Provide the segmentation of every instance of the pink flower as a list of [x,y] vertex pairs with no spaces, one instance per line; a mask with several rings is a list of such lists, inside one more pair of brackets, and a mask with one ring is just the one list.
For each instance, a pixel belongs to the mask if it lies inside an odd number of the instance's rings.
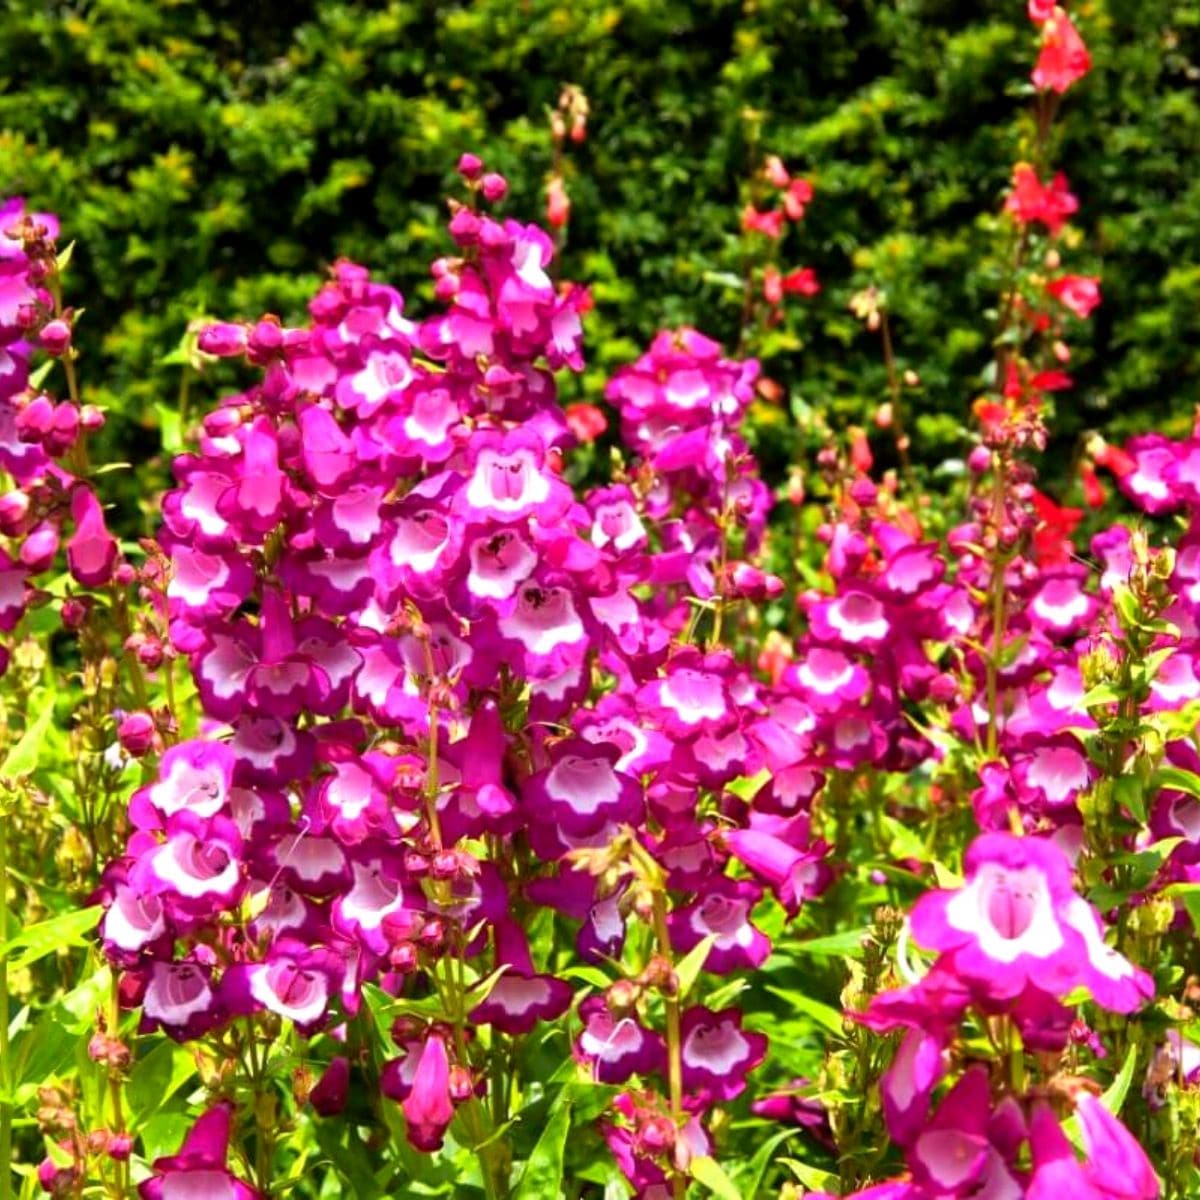
[[1087,319],[1101,300],[1098,276],[1063,275],[1047,284],[1047,293],[1057,299],[1080,319]]
[[407,1123],[407,1136],[412,1145],[420,1150],[431,1152],[441,1147],[446,1129],[454,1115],[454,1106],[451,1099],[449,1086],[450,1066],[444,1040],[441,1036],[434,1034],[427,1037],[416,1059],[415,1068],[408,1094],[401,1104]]
[[1067,218],[1078,210],[1078,200],[1068,189],[1066,177],[1059,171],[1049,185],[1042,185],[1032,165],[1019,163],[1014,169],[1012,190],[1006,200],[1006,208],[1022,224],[1037,222],[1043,224],[1051,236],[1056,236]]
[[921,944],[945,953],[953,971],[995,999],[1015,997],[1031,986],[1061,997],[1081,986],[1089,989],[1099,1005],[1117,1012],[1131,1012],[1153,995],[1152,980],[1104,942],[1102,925],[1096,910],[1073,891],[1068,859],[1054,843],[1043,839],[992,832],[978,837],[968,849],[964,864],[966,881],[961,889],[929,892],[918,901],[911,918],[914,936]]
[[1091,56],[1077,30],[1067,14],[1060,8],[1055,8],[1042,24],[1042,48],[1031,76],[1034,86],[1061,94],[1091,70]]
[[224,1101],[208,1111],[195,1122],[176,1155],[156,1159],[153,1164],[154,1177],[140,1184],[138,1190],[141,1200],[190,1200],[202,1197],[206,1200],[261,1200],[261,1193],[235,1177],[227,1168],[227,1158],[233,1105]]

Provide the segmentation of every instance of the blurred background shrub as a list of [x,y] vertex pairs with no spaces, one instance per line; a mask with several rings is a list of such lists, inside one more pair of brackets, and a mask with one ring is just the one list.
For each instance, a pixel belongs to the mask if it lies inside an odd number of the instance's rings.
[[[553,151],[546,121],[564,83],[578,84],[592,103],[587,142],[569,148],[564,168],[572,209],[563,273],[594,285],[589,372],[569,397],[598,396],[605,375],[665,324],[694,323],[734,346],[741,312],[739,212],[749,175],[771,151],[817,187],[806,221],[787,236],[781,264],[815,266],[825,291],[792,307],[762,348],[784,399],[756,409],[759,448],[777,474],[787,461],[794,415],[819,406],[834,427],[867,423],[886,391],[878,343],[847,310],[849,296],[872,283],[886,292],[901,367],[919,370],[923,384],[910,400],[918,460],[930,467],[960,452],[962,425],[988,359],[988,310],[1002,281],[1003,248],[995,216],[1021,142],[1024,100],[1008,81],[1023,77],[1035,37],[1019,0],[479,0],[462,4],[199,0],[10,0],[0,28],[0,188],[63,214],[66,236],[79,240],[72,299],[89,307],[79,332],[88,397],[109,406],[117,456],[152,464],[170,430],[181,368],[167,358],[195,315],[296,317],[325,265],[341,254],[367,263],[423,309],[431,296],[423,263],[444,240],[438,201],[461,150],[472,149],[511,178],[510,214],[541,218]],[[1072,110],[1056,157],[1082,202],[1072,269],[1101,271],[1105,303],[1074,339],[1077,388],[1059,403],[1057,469],[1065,475],[1081,431],[1188,427],[1200,368],[1200,91],[1200,5],[1172,0],[1081,0],[1072,6],[1097,68],[1066,100]]]

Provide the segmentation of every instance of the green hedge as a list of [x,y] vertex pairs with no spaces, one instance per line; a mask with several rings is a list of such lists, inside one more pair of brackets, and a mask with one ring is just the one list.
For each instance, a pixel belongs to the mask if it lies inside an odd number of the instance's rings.
[[[596,395],[606,368],[630,357],[660,324],[690,321],[727,340],[736,337],[741,299],[728,277],[739,269],[738,189],[767,150],[811,176],[818,189],[806,223],[786,243],[786,265],[815,265],[826,288],[772,335],[770,368],[798,404],[823,405],[835,424],[863,420],[885,391],[877,345],[846,310],[849,295],[872,281],[887,289],[902,362],[921,370],[917,455],[929,464],[959,450],[959,431],[987,356],[987,310],[999,282],[994,212],[1020,146],[1023,88],[1036,37],[1019,0],[640,0],[478,0],[469,4],[158,0],[10,0],[0,28],[0,182],[63,215],[68,235],[81,241],[74,295],[90,308],[80,332],[90,393],[115,410],[113,435],[135,462],[157,449],[156,404],[173,396],[178,369],[161,363],[193,315],[297,314],[325,264],[341,254],[365,261],[425,306],[428,259],[443,246],[440,200],[460,150],[473,148],[513,180],[510,212],[537,215],[551,154],[545,119],[564,81],[581,85],[593,105],[588,141],[567,154],[573,208],[564,273],[594,282],[590,374],[577,386]],[[1188,422],[1200,365],[1200,182],[1194,165],[1200,152],[1200,5],[1169,0],[1080,0],[1072,9],[1093,51],[1096,70],[1067,97],[1061,160],[1083,205],[1073,266],[1101,269],[1106,301],[1077,343],[1077,389],[1059,409],[1063,450],[1084,429],[1180,428]],[[767,438],[779,461],[788,440]]]

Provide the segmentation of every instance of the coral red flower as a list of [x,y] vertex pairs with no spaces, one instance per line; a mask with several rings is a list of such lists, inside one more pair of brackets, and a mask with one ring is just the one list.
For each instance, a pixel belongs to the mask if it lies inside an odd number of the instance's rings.
[[1086,504],[1093,509],[1102,507],[1106,497],[1105,491],[1093,467],[1085,462],[1080,469],[1080,480]]
[[758,232],[773,238],[778,238],[782,234],[784,215],[783,210],[765,211],[756,210],[752,205],[748,205],[743,209],[742,218],[742,229],[747,232]]
[[566,406],[565,415],[568,426],[581,443],[589,443],[605,432],[608,426],[607,418],[597,406],[584,402],[577,402]]
[[1091,67],[1091,58],[1086,46],[1067,14],[1057,7],[1043,24],[1042,31],[1043,42],[1040,54],[1031,76],[1033,83],[1040,89],[1048,89],[1060,94],[1088,73]]
[[561,176],[555,175],[550,181],[547,187],[547,222],[553,228],[558,229],[563,227],[569,219],[571,204]]
[[1083,517],[1082,510],[1060,506],[1040,491],[1034,490],[1031,502],[1039,521],[1034,533],[1034,558],[1041,566],[1067,563],[1074,551],[1071,535]]
[[1047,292],[1081,319],[1087,319],[1101,300],[1099,279],[1094,276],[1066,275],[1047,284]]
[[803,218],[807,205],[812,199],[814,193],[812,186],[807,180],[798,178],[791,181],[783,200],[785,213],[791,221],[798,221]]
[[1048,185],[1043,185],[1033,167],[1026,163],[1018,163],[1014,168],[1012,189],[1006,201],[1006,209],[1022,224],[1037,222],[1043,224],[1051,236],[1056,236],[1069,216],[1078,210],[1078,200],[1069,190],[1065,175],[1059,171]]
[[820,290],[820,285],[812,268],[795,268],[782,277],[782,289],[785,294],[797,294],[809,297],[816,295]]
[[773,306],[781,303],[783,296],[783,281],[780,272],[773,266],[769,266],[764,269],[763,282],[763,295],[768,304]]

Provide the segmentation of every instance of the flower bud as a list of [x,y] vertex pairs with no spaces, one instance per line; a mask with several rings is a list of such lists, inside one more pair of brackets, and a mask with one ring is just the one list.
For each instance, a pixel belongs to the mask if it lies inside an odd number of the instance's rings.
[[25,529],[27,517],[31,507],[30,496],[24,490],[14,490],[0,496],[0,533],[10,537],[19,535]]
[[16,417],[16,427],[19,440],[28,443],[40,443],[52,430],[55,407],[53,400],[45,394],[38,394],[19,410]]
[[457,168],[460,175],[468,181],[473,181],[479,178],[483,169],[483,161],[476,155],[466,151],[459,158]]
[[118,739],[123,749],[134,758],[142,757],[153,749],[155,740],[156,731],[154,719],[147,712],[134,712],[125,716],[118,726]]
[[150,670],[156,670],[162,663],[165,656],[164,649],[161,642],[157,638],[151,637],[145,637],[138,645],[136,649],[136,656],[140,664]]
[[982,474],[991,468],[992,460],[992,452],[983,446],[976,446],[970,453],[967,459],[968,469],[975,474]]
[[65,628],[71,631],[78,631],[83,625],[88,615],[89,607],[86,598],[76,597],[69,597],[63,600],[60,610],[60,617]]
[[42,521],[33,529],[22,544],[19,554],[21,563],[35,573],[48,569],[53,562],[59,548],[59,530],[52,522]]
[[107,1147],[107,1152],[110,1158],[123,1162],[130,1158],[133,1147],[133,1136],[127,1132],[119,1132],[110,1135]]
[[496,203],[504,198],[508,190],[508,183],[504,176],[498,173],[491,172],[483,176],[481,183],[481,187],[484,198],[490,203]]
[[335,1116],[343,1111],[348,1099],[350,1068],[348,1059],[343,1056],[335,1056],[309,1095],[309,1102],[315,1111],[322,1117]]
[[232,323],[218,322],[201,329],[197,338],[197,347],[201,352],[219,357],[229,357],[241,354],[245,351],[247,344],[247,330],[245,326]]
[[474,1092],[474,1086],[469,1071],[460,1065],[455,1065],[450,1068],[448,1079],[448,1088],[451,1098],[456,1102],[460,1103],[470,1099]]
[[103,411],[95,405],[85,403],[79,411],[79,422],[82,429],[87,432],[95,432],[103,428],[106,421]]
[[43,326],[39,334],[39,342],[43,349],[52,356],[58,357],[65,353],[71,345],[72,333],[70,324],[62,318],[55,318]]

